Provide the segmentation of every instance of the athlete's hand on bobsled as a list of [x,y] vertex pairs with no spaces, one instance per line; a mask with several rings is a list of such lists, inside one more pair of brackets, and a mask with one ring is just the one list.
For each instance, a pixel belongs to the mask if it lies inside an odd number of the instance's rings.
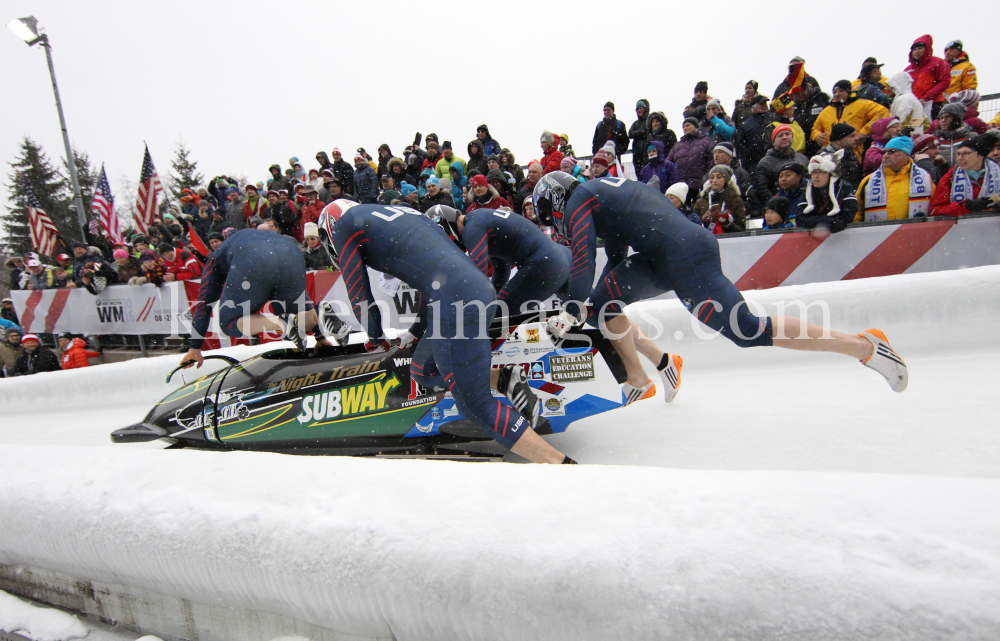
[[204,361],[203,357],[200,350],[191,349],[181,358],[181,365],[188,363],[185,369],[189,368],[192,364],[196,364],[197,368],[201,367]]
[[413,334],[408,331],[404,331],[399,337],[399,347],[402,349],[406,349],[415,348],[419,342],[420,339],[416,338]]
[[389,350],[390,346],[388,342],[383,339],[383,340],[375,342],[369,341],[365,343],[365,348],[368,353],[376,353],[385,352]]
[[555,339],[561,338],[575,326],[582,322],[579,318],[564,310],[558,315],[547,319],[547,328],[550,335]]

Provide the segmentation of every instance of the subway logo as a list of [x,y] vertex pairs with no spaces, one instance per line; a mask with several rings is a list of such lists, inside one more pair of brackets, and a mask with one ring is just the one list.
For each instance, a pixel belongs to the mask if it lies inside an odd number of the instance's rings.
[[342,388],[337,390],[304,396],[301,402],[301,412],[295,419],[301,424],[311,423],[315,424],[386,409],[389,392],[402,384],[394,374],[389,380],[382,380],[384,374],[375,380]]

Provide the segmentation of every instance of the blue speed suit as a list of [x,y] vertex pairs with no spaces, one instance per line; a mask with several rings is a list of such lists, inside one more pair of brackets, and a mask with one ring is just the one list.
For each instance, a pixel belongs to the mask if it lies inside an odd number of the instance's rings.
[[307,292],[305,261],[294,240],[269,230],[246,229],[235,233],[217,247],[203,269],[198,297],[193,309],[191,349],[201,349],[211,316],[211,304],[221,301],[218,313],[220,329],[227,335],[235,337],[243,336],[237,325],[239,318],[257,313],[266,303],[271,303],[273,312],[279,315],[311,310],[313,306]]
[[411,375],[422,385],[451,391],[459,411],[509,450],[531,424],[514,409],[494,399],[490,390],[491,342],[486,331],[496,311],[494,290],[490,282],[438,225],[416,210],[401,206],[359,205],[347,210],[333,226],[332,243],[339,256],[343,277],[356,316],[365,327],[370,341],[384,340],[381,316],[372,294],[367,267],[395,277],[418,290],[426,301],[427,332],[415,350],[411,363]]
[[[528,312],[522,306],[531,301],[544,301],[565,286],[569,272],[570,256],[569,249],[553,241],[540,230],[536,224],[513,212],[488,209],[478,209],[465,215],[462,238],[472,260],[485,275],[492,264],[492,281],[497,292],[497,300],[506,303],[509,314]],[[517,267],[517,273],[508,281],[512,267]]]
[[[718,331],[741,347],[772,345],[771,318],[758,318],[749,311],[741,293],[722,272],[718,242],[709,230],[691,223],[663,194],[645,184],[621,178],[603,178],[576,185],[566,204],[564,213],[553,212],[557,226],[565,236],[572,239],[572,262],[569,280],[570,301],[584,301],[589,296],[595,315],[609,317],[620,315],[625,305],[673,290],[690,312],[704,324]],[[605,239],[607,265],[599,281],[594,285],[596,236]],[[629,246],[637,253],[628,257]]]

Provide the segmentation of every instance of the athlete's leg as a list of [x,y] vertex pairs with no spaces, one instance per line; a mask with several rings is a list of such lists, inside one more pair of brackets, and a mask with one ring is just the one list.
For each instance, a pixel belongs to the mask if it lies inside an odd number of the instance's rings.
[[654,366],[658,366],[665,355],[665,353],[657,347],[653,341],[646,336],[634,321],[631,325],[631,335],[634,344],[638,352],[650,361]]
[[773,345],[787,349],[806,351],[820,351],[840,353],[863,361],[871,356],[874,350],[873,344],[862,336],[855,334],[846,334],[827,329],[791,316],[770,317],[774,328]]
[[248,316],[242,316],[237,319],[236,325],[242,336],[249,336],[264,332],[283,332],[285,328],[284,323],[272,316],[266,316],[259,314],[252,314]]
[[[519,267],[516,274],[508,281],[497,295],[497,300],[505,303],[511,315],[532,310],[528,309],[522,310],[522,306],[533,301],[545,301],[566,285],[569,271],[570,255],[568,248],[549,242],[545,242],[552,247],[544,247],[536,251],[529,262]],[[537,303],[531,307],[537,307]]]

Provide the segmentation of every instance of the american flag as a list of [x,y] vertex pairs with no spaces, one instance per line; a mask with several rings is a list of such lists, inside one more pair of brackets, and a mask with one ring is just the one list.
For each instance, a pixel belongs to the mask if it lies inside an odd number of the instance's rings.
[[59,237],[59,233],[49,217],[42,209],[30,185],[25,184],[27,195],[27,207],[32,248],[40,254],[47,255],[54,255]]
[[141,233],[146,234],[148,229],[157,210],[157,197],[159,193],[165,191],[155,169],[147,145],[145,152],[139,183],[136,205],[137,211],[135,219]]
[[114,243],[122,243],[122,237],[119,220],[115,208],[113,197],[103,164],[96,187],[91,208],[97,215],[97,220],[92,220],[91,224],[93,233],[97,234],[94,223],[99,221],[99,226],[105,230],[110,240]]

